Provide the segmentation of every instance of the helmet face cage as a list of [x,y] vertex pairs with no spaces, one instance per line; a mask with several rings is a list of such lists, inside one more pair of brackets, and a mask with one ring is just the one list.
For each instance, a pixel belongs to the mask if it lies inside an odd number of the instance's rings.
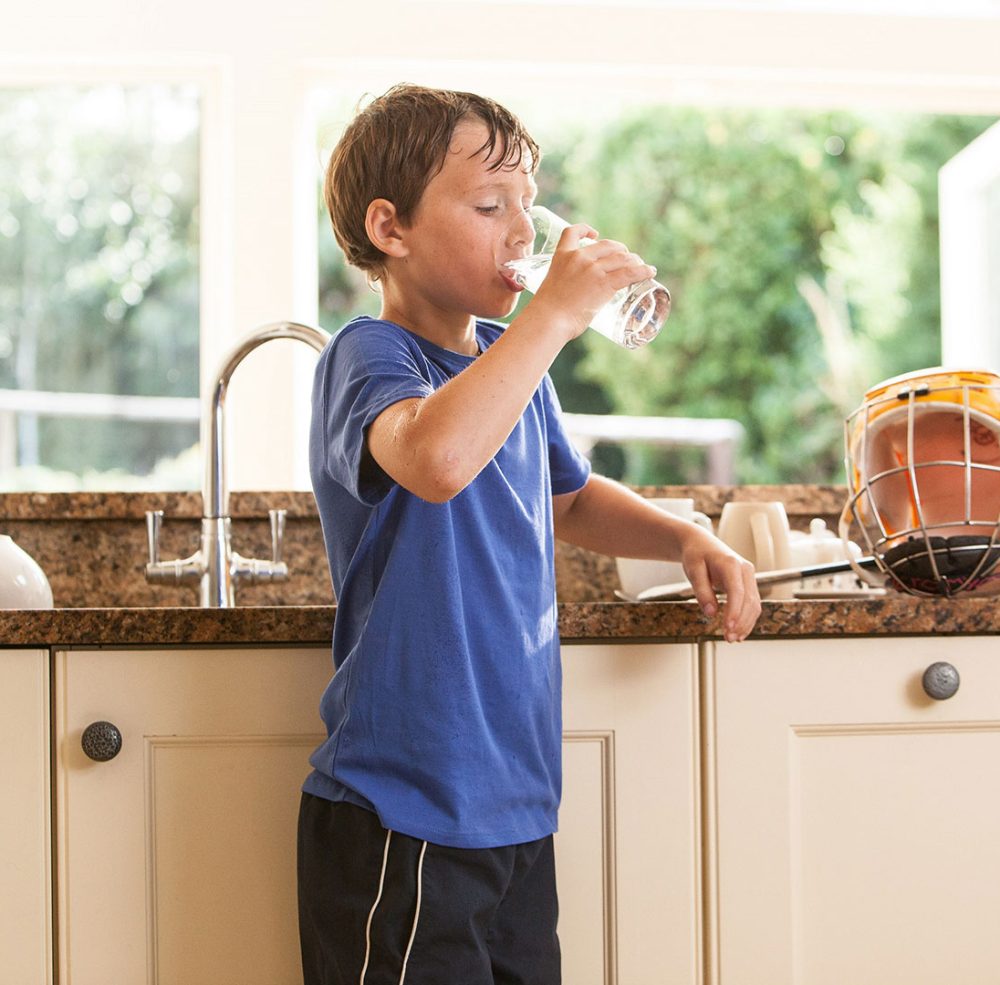
[[[862,406],[846,419],[845,433],[848,500],[841,517],[840,532],[844,541],[858,540],[893,586],[911,594],[928,596],[983,595],[1000,594],[1000,378],[995,373],[936,370],[919,371],[878,384],[866,393]],[[872,577],[856,567],[858,575],[871,583]]]

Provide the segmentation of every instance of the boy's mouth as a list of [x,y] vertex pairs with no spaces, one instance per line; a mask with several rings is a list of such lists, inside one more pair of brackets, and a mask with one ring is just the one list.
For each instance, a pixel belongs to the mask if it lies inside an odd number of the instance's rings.
[[498,273],[510,291],[515,293],[519,293],[525,289],[523,284],[519,282],[514,272],[508,268],[504,267],[500,267]]

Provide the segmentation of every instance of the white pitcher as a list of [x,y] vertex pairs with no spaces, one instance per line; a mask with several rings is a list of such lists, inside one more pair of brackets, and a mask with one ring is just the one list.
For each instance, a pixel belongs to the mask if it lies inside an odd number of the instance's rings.
[[14,543],[9,535],[0,535],[0,609],[45,609],[53,607],[53,597],[50,585],[43,571],[30,555]]

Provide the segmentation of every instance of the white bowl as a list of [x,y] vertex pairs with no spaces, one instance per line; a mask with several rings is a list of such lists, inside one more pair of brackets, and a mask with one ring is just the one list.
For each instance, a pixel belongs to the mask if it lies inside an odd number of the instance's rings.
[[0,609],[47,609],[53,607],[53,597],[50,585],[43,571],[30,555],[16,545],[9,535],[0,535]]
[[[616,565],[621,589],[624,594],[634,598],[643,590],[656,586],[687,581],[683,567],[678,561],[653,560],[616,557]],[[694,510],[694,498],[649,498],[647,502],[663,511],[693,522],[712,533],[712,520],[705,514]]]
[[627,595],[634,598],[645,589],[661,585],[677,583],[687,580],[681,563],[652,560],[644,560],[618,557],[615,562],[622,591]]

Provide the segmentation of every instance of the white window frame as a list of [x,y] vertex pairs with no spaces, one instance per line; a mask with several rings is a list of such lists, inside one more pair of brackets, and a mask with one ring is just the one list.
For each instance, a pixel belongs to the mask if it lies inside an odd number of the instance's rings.
[[945,164],[939,175],[943,363],[948,366],[973,368],[984,367],[1000,370],[1000,203],[1000,128],[998,122]]

